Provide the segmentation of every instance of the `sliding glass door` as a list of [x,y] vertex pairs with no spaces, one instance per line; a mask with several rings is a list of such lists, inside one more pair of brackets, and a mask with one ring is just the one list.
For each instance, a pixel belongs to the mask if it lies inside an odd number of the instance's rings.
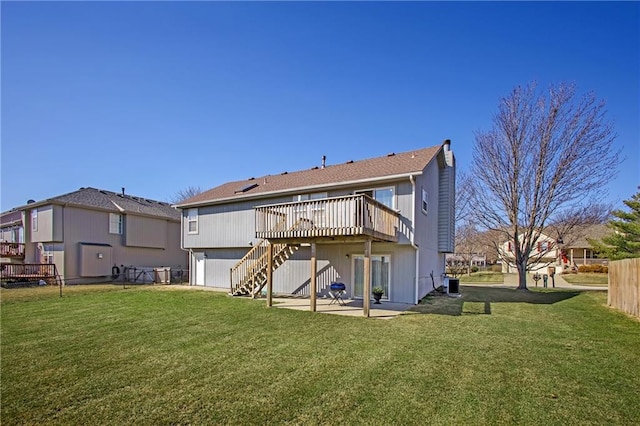
[[[383,299],[388,299],[390,292],[390,256],[386,255],[373,255],[371,258],[371,288],[378,286],[384,289]],[[364,288],[364,255],[353,255],[354,295],[355,298],[363,298]]]

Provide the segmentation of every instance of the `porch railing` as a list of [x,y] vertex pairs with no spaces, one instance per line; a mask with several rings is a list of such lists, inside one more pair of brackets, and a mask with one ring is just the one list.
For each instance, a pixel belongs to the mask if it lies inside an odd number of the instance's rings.
[[55,264],[29,264],[3,263],[0,266],[0,277],[2,281],[19,281],[44,280],[51,284],[56,283],[60,278]]
[[292,239],[306,239],[320,237],[360,236],[368,236],[386,241],[397,242],[397,232],[399,224],[399,213],[364,194],[353,195],[323,199],[259,206],[255,207],[256,233],[256,238],[281,240]]
[[4,257],[11,258],[9,257],[21,258],[25,257],[25,243],[5,242],[0,242],[0,257]]

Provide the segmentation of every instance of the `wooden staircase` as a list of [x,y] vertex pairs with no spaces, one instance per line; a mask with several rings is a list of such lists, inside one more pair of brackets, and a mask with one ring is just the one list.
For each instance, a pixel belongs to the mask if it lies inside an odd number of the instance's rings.
[[[255,298],[261,291],[267,283],[268,259],[268,240],[262,239],[259,243],[250,250],[230,271],[231,295],[235,296],[250,295]],[[278,244],[273,244],[273,254],[272,271],[274,271],[291,257],[299,248],[300,244],[288,244],[280,243]],[[293,230],[313,226],[312,222],[306,218],[299,218],[288,230]],[[278,221],[273,228],[274,231],[280,231],[286,229],[286,215],[281,213],[276,213],[278,217]]]
[[[261,240],[259,244],[253,247],[231,270],[231,295],[235,296],[248,295],[254,297],[259,294],[267,283],[268,259],[268,253],[267,249],[269,244],[267,240]],[[273,257],[272,270],[274,271],[285,262],[299,249],[299,245],[279,244],[273,244]]]

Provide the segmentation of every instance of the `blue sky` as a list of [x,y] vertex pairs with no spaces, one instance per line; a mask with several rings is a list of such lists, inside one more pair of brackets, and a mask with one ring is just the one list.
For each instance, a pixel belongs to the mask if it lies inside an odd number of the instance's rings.
[[534,80],[544,87],[564,81],[575,83],[580,92],[592,90],[606,101],[610,119],[616,121],[617,146],[626,158],[610,187],[610,201],[618,205],[637,191],[640,180],[640,3],[552,2],[375,2],[263,2],[251,3],[183,2],[1,2],[1,143],[1,210],[90,186],[162,200],[191,185],[207,189],[228,181],[313,167],[326,155],[328,165],[435,145],[450,138],[461,170],[469,168],[475,131],[489,129],[500,99],[514,87]]

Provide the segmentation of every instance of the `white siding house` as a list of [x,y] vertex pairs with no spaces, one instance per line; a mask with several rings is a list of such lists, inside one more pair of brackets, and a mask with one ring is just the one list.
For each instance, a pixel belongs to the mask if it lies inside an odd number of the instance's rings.
[[448,139],[442,145],[358,161],[344,163],[226,183],[189,199],[177,206],[182,210],[182,247],[190,252],[190,284],[226,289],[234,295],[263,293],[269,279],[269,257],[271,261],[273,293],[310,296],[312,300],[326,295],[332,282],[345,283],[347,298],[361,298],[367,306],[372,286],[381,286],[386,290],[382,300],[414,304],[436,286],[441,285],[445,267],[445,253],[453,252],[455,172],[455,161]]

